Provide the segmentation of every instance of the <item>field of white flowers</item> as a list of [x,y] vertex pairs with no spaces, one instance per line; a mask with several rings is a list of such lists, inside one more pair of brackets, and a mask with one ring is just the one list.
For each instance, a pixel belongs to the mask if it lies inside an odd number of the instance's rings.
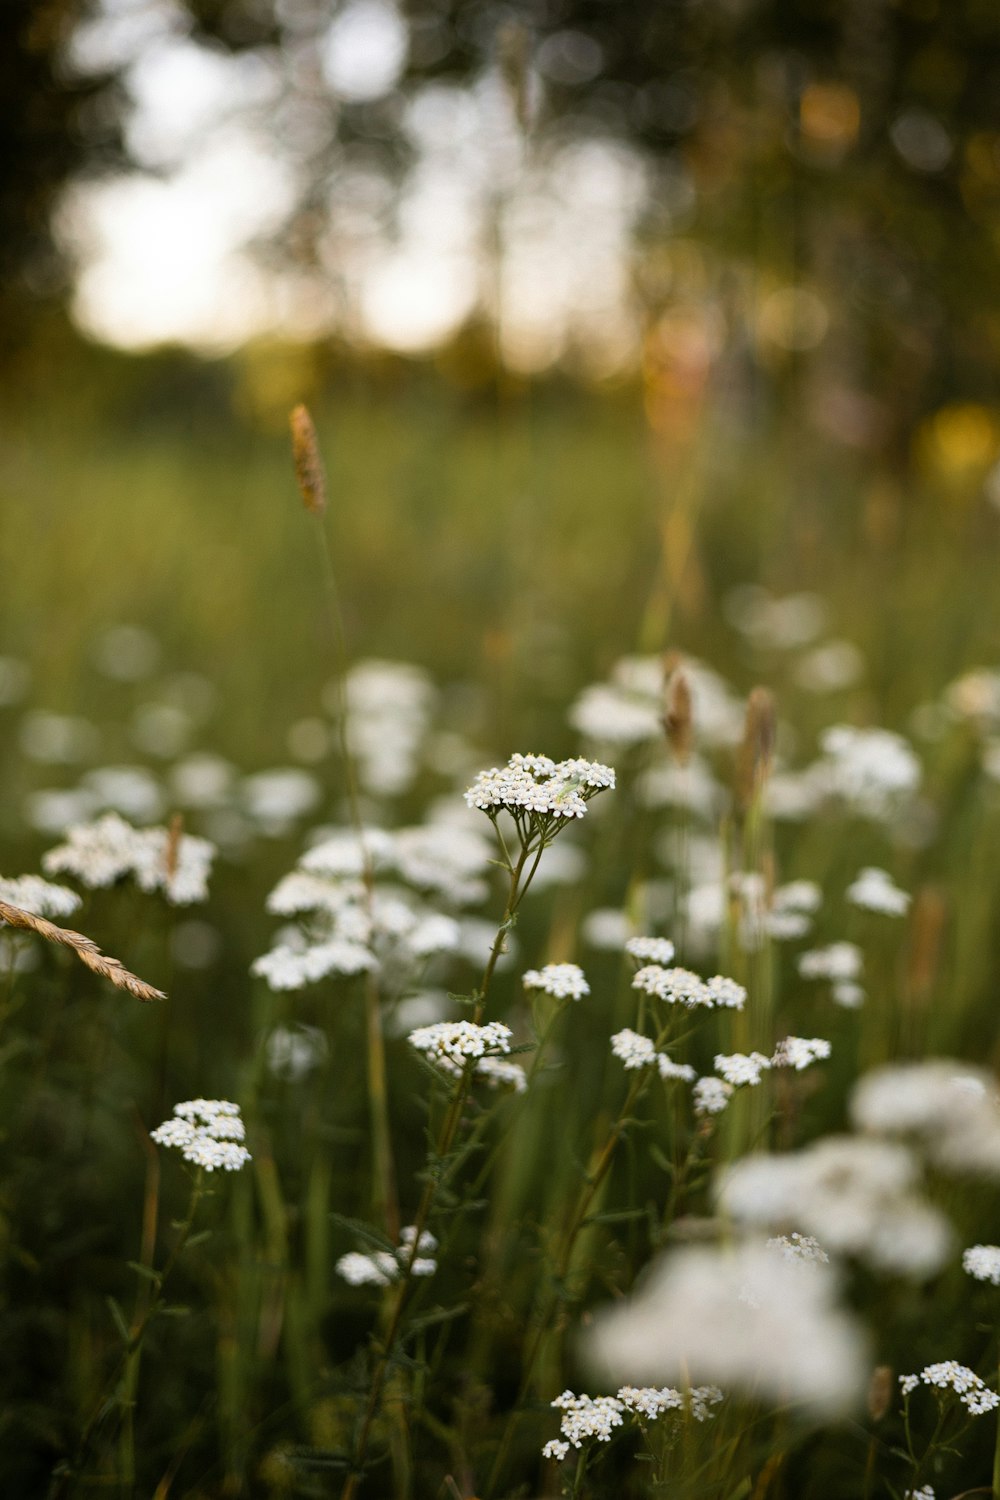
[[[871,506],[836,516],[821,539],[788,536],[789,566],[767,563],[794,508],[690,507],[622,461],[619,497],[608,430],[538,513],[516,489],[506,511],[426,505],[424,547],[410,511],[431,479],[374,447],[372,506],[356,505],[335,442],[328,503],[311,434],[299,428],[299,501],[284,446],[226,515],[219,459],[200,502],[134,566],[169,484],[161,465],[135,522],[54,498],[96,576],[75,634],[66,594],[87,570],[43,541],[3,605],[0,712],[5,800],[0,884],[3,1416],[0,1488],[17,1495],[452,1497],[716,1497],[720,1500],[933,1500],[1000,1493],[1000,1101],[995,914],[1000,882],[1000,652],[990,580],[999,523],[980,496],[950,510],[920,498],[872,528]],[[498,486],[554,472],[577,417],[564,413],[500,460]],[[2,474],[13,514],[33,504],[29,438]],[[481,474],[471,448],[441,478],[454,492]],[[393,543],[415,526],[405,566]]]

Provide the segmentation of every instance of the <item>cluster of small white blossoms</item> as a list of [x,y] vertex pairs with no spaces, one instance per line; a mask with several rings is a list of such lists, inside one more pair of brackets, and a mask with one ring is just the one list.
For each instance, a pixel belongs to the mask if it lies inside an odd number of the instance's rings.
[[920,1373],[900,1376],[899,1381],[903,1396],[907,1397],[921,1384],[933,1389],[950,1390],[956,1394],[972,1415],[981,1415],[1000,1407],[1000,1395],[987,1386],[970,1368],[950,1360],[927,1365]]
[[670,1412],[688,1415],[700,1424],[714,1417],[713,1407],[723,1401],[723,1392],[715,1385],[700,1386],[684,1391],[671,1387],[637,1386],[627,1385],[620,1388],[615,1397],[576,1395],[569,1389],[551,1403],[554,1408],[562,1410],[561,1429],[562,1439],[549,1440],[542,1449],[542,1456],[562,1462],[568,1456],[571,1446],[578,1449],[589,1439],[605,1443],[611,1440],[615,1429],[624,1425],[627,1416],[634,1417],[638,1422],[653,1421]]
[[141,889],[148,893],[162,891],[173,905],[186,905],[208,899],[208,878],[216,847],[207,840],[159,827],[136,829],[113,811],[92,822],[69,827],[66,842],[45,853],[42,862],[45,872],[72,874],[88,888],[107,888],[123,877],[132,875]]
[[698,1007],[742,1010],[747,996],[745,988],[732,979],[718,975],[706,980],[683,968],[665,968],[658,964],[650,964],[638,970],[633,979],[632,987],[669,1004],[679,1004],[689,1009]]
[[47,918],[70,916],[81,904],[81,898],[69,888],[46,881],[37,875],[30,874],[18,877],[0,878],[0,899],[32,915]]
[[879,729],[860,729],[852,726],[838,725],[827,729],[820,738],[825,758],[821,765],[829,791],[842,797],[858,813],[876,819],[885,819],[891,816],[901,799],[915,792],[920,780],[920,764],[909,743],[896,733]]
[[904,1500],[936,1500],[936,1495],[935,1491],[931,1485],[924,1485],[916,1490],[909,1490],[904,1493]]
[[693,1088],[693,1101],[695,1112],[698,1116],[715,1115],[724,1111],[734,1091],[733,1085],[717,1077],[708,1075],[698,1079]]
[[870,911],[886,915],[904,916],[912,900],[909,893],[896,886],[891,877],[885,870],[875,867],[867,867],[862,870],[846,891],[846,899],[854,905]]
[[464,795],[467,805],[492,815],[502,809],[516,816],[525,813],[554,818],[578,818],[584,816],[587,802],[600,791],[615,786],[615,771],[602,763],[577,758],[556,762],[545,756],[514,754],[504,768],[492,768],[479,774]]
[[817,949],[811,950],[800,955],[798,962],[799,973],[803,978],[824,979],[831,981],[833,1001],[845,1009],[857,1009],[864,1001],[865,993],[859,982],[863,967],[863,954],[858,946],[845,940]]
[[714,1067],[719,1078],[706,1077],[699,1080],[695,1090],[695,1107],[698,1114],[717,1114],[723,1111],[735,1088],[757,1086],[761,1081],[764,1072],[773,1068],[792,1068],[801,1071],[817,1060],[828,1058],[831,1053],[831,1044],[826,1039],[789,1036],[779,1041],[772,1056],[768,1057],[756,1051],[749,1054],[717,1054],[714,1059]]
[[963,1252],[962,1262],[964,1270],[971,1276],[980,1281],[988,1281],[995,1285],[1000,1285],[1000,1246],[980,1244],[970,1247]]
[[780,1255],[785,1260],[794,1262],[817,1263],[829,1264],[829,1257],[816,1238],[794,1231],[789,1235],[780,1235],[769,1238],[764,1248]]
[[627,954],[638,961],[654,965],[669,966],[675,955],[675,946],[669,939],[643,936],[636,936],[626,940],[625,949]]
[[417,1227],[410,1225],[400,1230],[400,1243],[395,1251],[378,1251],[370,1255],[359,1252],[349,1252],[339,1258],[335,1267],[336,1272],[352,1286],[369,1285],[388,1286],[399,1280],[409,1266],[410,1276],[430,1277],[437,1271],[437,1263],[433,1256],[439,1242],[428,1230],[422,1232],[417,1243],[417,1255],[412,1254]]
[[590,993],[590,987],[581,968],[573,963],[554,963],[545,965],[541,970],[531,969],[523,974],[522,982],[524,989],[541,991],[556,998],[577,1000]]
[[793,1036],[787,1036],[778,1042],[770,1064],[777,1068],[792,1068],[801,1071],[815,1061],[828,1059],[831,1054],[831,1042],[822,1038],[804,1038]]
[[174,1105],[174,1116],[151,1132],[151,1139],[161,1145],[179,1149],[184,1159],[210,1172],[216,1170],[237,1171],[251,1159],[249,1151],[241,1144],[246,1136],[238,1105],[225,1100],[199,1098]]
[[696,1076],[694,1068],[689,1065],[674,1062],[666,1053],[657,1051],[651,1039],[626,1027],[611,1037],[612,1054],[621,1060],[626,1070],[636,1070],[656,1066],[662,1078],[692,1082]]
[[511,1030],[505,1024],[493,1021],[480,1025],[467,1021],[439,1022],[418,1028],[409,1034],[408,1040],[415,1049],[426,1054],[432,1059],[446,1059],[461,1066],[470,1058],[482,1058],[488,1054],[508,1053],[510,1049]]

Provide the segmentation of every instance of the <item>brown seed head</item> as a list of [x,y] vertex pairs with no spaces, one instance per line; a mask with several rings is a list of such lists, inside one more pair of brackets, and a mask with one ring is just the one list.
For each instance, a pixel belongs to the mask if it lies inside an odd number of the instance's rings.
[[689,760],[693,743],[693,712],[690,682],[678,659],[672,667],[668,658],[665,668],[666,673],[663,699],[664,707],[662,721],[668,742],[675,757],[683,765]]
[[34,932],[45,940],[69,949],[92,971],[144,1002],[167,998],[165,994],[129,972],[118,960],[103,954],[93,940],[70,929],[64,929],[49,921],[8,903],[0,900],[0,920],[15,928]]
[[870,1419],[874,1422],[881,1421],[888,1411],[892,1403],[895,1391],[892,1368],[887,1365],[880,1365],[873,1370],[867,1396],[867,1408]]
[[306,509],[314,515],[322,515],[326,508],[327,500],[326,479],[315,428],[310,413],[304,404],[298,404],[290,414],[293,459],[297,483]]
[[745,811],[758,796],[770,772],[776,734],[776,708],[773,696],[766,688],[756,687],[751,692],[748,699],[743,741],[738,752],[736,793],[738,806]]

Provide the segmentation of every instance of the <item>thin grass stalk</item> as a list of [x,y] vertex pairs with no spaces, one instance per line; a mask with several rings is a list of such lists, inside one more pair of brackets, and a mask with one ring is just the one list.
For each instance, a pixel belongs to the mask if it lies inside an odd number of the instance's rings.
[[[398,1282],[355,1446],[352,1470],[345,1482],[340,1500],[354,1500],[362,1475],[373,1423],[378,1410],[389,1363],[396,1345],[413,1280],[412,1270],[419,1253],[420,1238],[428,1224],[443,1177],[432,1172],[427,1177],[414,1221],[412,1243]],[[481,1024],[494,972],[518,906],[537,869],[543,846],[532,849],[523,844],[520,853],[512,866],[508,860],[510,887],[507,901],[477,994],[472,1023]],[[455,1084],[443,1122],[433,1149],[433,1158],[440,1163],[447,1158],[455,1141],[475,1070],[475,1059],[470,1059]],[[531,855],[534,859],[523,885],[520,880]]]

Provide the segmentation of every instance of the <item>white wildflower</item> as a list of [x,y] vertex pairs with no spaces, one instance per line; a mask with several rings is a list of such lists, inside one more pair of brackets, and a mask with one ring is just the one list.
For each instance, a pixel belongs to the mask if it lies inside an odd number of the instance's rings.
[[298,767],[278,767],[245,777],[239,786],[240,797],[247,813],[264,835],[278,838],[288,832],[296,821],[314,810],[321,798],[321,787],[316,777]]
[[809,1263],[816,1262],[829,1264],[829,1257],[816,1238],[795,1231],[789,1236],[783,1235],[770,1238],[766,1241],[766,1249],[779,1254],[786,1260]]
[[771,1060],[772,1066],[779,1068],[793,1068],[800,1071],[809,1066],[812,1062],[828,1058],[831,1054],[831,1045],[829,1041],[821,1038],[806,1038],[787,1036],[778,1042]]
[[717,1386],[700,1386],[686,1391],[672,1387],[636,1386],[626,1385],[617,1390],[617,1398],[626,1410],[638,1416],[653,1420],[670,1411],[689,1412],[696,1421],[703,1422],[714,1416],[711,1408],[723,1400],[723,1393]]
[[833,1001],[842,1008],[852,1010],[860,1008],[865,1001],[866,993],[862,986],[852,981],[837,981],[832,986],[831,993]]
[[1000,1099],[996,1080],[990,1072],[962,1063],[940,1059],[890,1066],[869,1074],[857,1084],[850,1105],[856,1125],[868,1131],[915,1136],[931,1161],[945,1170],[978,1173],[994,1179],[1000,1177]]
[[860,948],[851,942],[840,941],[822,948],[809,951],[800,955],[798,962],[799,973],[805,978],[817,978],[835,981],[856,981],[862,972],[863,960]]
[[81,898],[69,888],[49,882],[38,876],[29,874],[18,877],[0,878],[0,899],[33,915],[48,918],[69,916],[81,906]]
[[674,958],[675,952],[674,944],[667,938],[636,936],[626,940],[625,947],[627,954],[636,960],[659,966],[669,966]]
[[952,1360],[927,1365],[918,1375],[900,1376],[900,1383],[904,1395],[910,1395],[919,1383],[929,1388],[939,1390],[950,1390],[956,1394],[972,1415],[981,1415],[1000,1407],[1000,1396],[983,1382],[971,1369]]
[[509,1053],[512,1033],[508,1027],[498,1022],[491,1022],[481,1025],[466,1021],[442,1022],[419,1028],[410,1033],[408,1040],[416,1050],[425,1053],[431,1060],[444,1059],[463,1067],[469,1058],[481,1058],[488,1054]]
[[1000,1246],[979,1244],[968,1248],[964,1251],[962,1260],[963,1268],[969,1275],[980,1281],[988,1281],[995,1285],[1000,1285]]
[[599,1396],[592,1398],[584,1394],[577,1396],[570,1390],[566,1390],[549,1404],[553,1407],[562,1411],[561,1428],[562,1438],[578,1449],[589,1438],[603,1443],[610,1441],[614,1429],[623,1425],[623,1403],[614,1397]]
[[554,1439],[549,1441],[542,1447],[542,1457],[560,1462],[564,1461],[570,1450],[570,1445],[564,1441]]
[[590,987],[581,968],[573,963],[546,964],[541,970],[531,969],[525,972],[522,982],[524,989],[541,991],[557,998],[577,1000],[590,993]]
[[689,1082],[693,1082],[697,1076],[695,1070],[691,1065],[678,1063],[670,1059],[666,1053],[658,1052],[655,1057],[660,1077],[665,1080],[674,1079]]
[[207,899],[207,879],[216,848],[209,841],[163,828],[135,829],[113,811],[91,823],[74,825],[68,830],[67,841],[44,854],[42,864],[47,872],[65,872],[73,875],[89,888],[105,888],[128,874],[133,876],[145,892],[163,891],[170,903],[182,905]]
[[337,975],[348,976],[377,968],[377,961],[369,949],[360,944],[345,939],[336,938],[299,948],[283,942],[268,953],[255,960],[251,967],[251,972],[266,979],[271,989],[278,991],[299,989],[326,977]]
[[437,1271],[437,1263],[432,1254],[437,1250],[437,1240],[429,1231],[422,1232],[416,1247],[421,1254],[413,1255],[417,1227],[410,1225],[400,1230],[400,1242],[395,1251],[382,1250],[369,1254],[349,1252],[339,1258],[335,1266],[335,1271],[352,1286],[367,1285],[388,1286],[401,1279],[408,1266],[411,1276],[430,1277]]
[[245,1133],[238,1106],[226,1100],[200,1098],[175,1105],[173,1118],[166,1121],[150,1133],[152,1140],[162,1145],[179,1149],[184,1159],[208,1171],[216,1170],[237,1171],[251,1159],[249,1151],[242,1144]]
[[862,815],[878,819],[890,818],[901,798],[915,791],[920,781],[920,764],[909,743],[897,734],[879,729],[862,729],[841,725],[826,730],[820,741],[825,755],[824,768],[830,789]]
[[475,1076],[486,1081],[489,1087],[496,1089],[509,1088],[519,1094],[527,1090],[527,1077],[522,1066],[514,1062],[492,1057],[483,1057],[476,1063]]
[[729,1055],[717,1054],[714,1059],[714,1068],[732,1087],[747,1086],[755,1086],[760,1083],[763,1072],[771,1067],[771,1060],[756,1051],[748,1055],[739,1053]]
[[630,1300],[596,1315],[589,1336],[589,1354],[599,1367],[653,1384],[661,1380],[708,1380],[726,1389],[740,1389],[779,1401],[796,1401],[825,1414],[849,1408],[863,1391],[866,1375],[866,1353],[862,1337],[849,1317],[834,1306],[836,1284],[828,1268],[816,1264],[808,1275],[758,1244],[735,1247],[684,1249],[655,1264]]
[[655,1047],[651,1039],[634,1031],[628,1027],[611,1037],[612,1054],[621,1059],[626,1070],[638,1069],[651,1066],[657,1061],[657,1055]]
[[626,942],[630,929],[628,919],[625,913],[615,908],[597,908],[588,913],[581,925],[581,934],[586,943],[593,948],[612,951],[620,949]]
[[935,1491],[931,1485],[927,1484],[922,1486],[916,1490],[907,1490],[904,1494],[904,1500],[936,1500],[936,1496]]
[[719,1114],[724,1111],[733,1093],[733,1086],[721,1078],[710,1076],[706,1076],[698,1079],[694,1086],[693,1097],[695,1113],[700,1116]]
[[846,899],[856,906],[885,915],[900,916],[905,914],[911,902],[910,894],[898,888],[886,871],[876,867],[868,867],[863,869],[846,891]]
[[511,812],[516,820],[526,813],[536,819],[578,818],[584,816],[587,802],[602,789],[615,787],[615,774],[613,769],[600,763],[577,758],[556,763],[547,757],[515,754],[504,768],[494,768],[480,773],[465,794],[466,804],[492,814],[501,808]]
[[584,689],[571,708],[568,716],[570,724],[588,739],[602,745],[628,746],[658,740],[663,736],[661,717],[655,701],[634,696],[619,687],[607,684],[594,684]]
[[683,968],[665,968],[657,964],[650,964],[639,969],[634,976],[631,987],[670,1004],[680,1004],[688,1008],[699,1006],[709,1007],[714,1003],[705,984],[699,976]]

